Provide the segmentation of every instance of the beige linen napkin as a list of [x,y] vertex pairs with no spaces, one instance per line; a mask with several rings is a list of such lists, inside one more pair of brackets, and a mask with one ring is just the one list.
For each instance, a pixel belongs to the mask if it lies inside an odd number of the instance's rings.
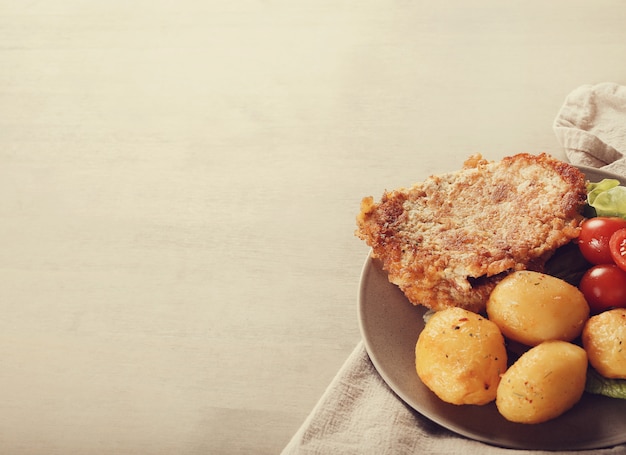
[[578,87],[569,94],[555,119],[553,127],[557,138],[563,147],[569,160],[574,164],[600,168],[626,177],[626,87],[615,83],[607,82],[594,85],[589,84]]
[[[552,454],[556,452],[514,450],[498,448],[459,436],[439,426],[417,413],[396,396],[376,371],[367,354],[363,342],[360,341],[306,420],[284,449],[281,455],[372,454],[419,454],[444,455],[478,453],[482,455],[501,454]],[[626,176],[626,88],[612,83],[585,85],[573,91],[567,98],[554,122],[554,130],[572,163],[605,169]],[[582,454],[626,454],[626,444],[608,449],[559,453]]]

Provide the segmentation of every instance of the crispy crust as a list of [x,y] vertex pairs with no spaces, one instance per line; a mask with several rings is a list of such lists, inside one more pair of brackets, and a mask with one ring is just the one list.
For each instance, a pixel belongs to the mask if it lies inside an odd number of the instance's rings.
[[484,160],[479,154],[471,156],[460,171],[433,176],[407,189],[403,188],[384,193],[379,204],[371,197],[363,198],[357,221],[356,235],[372,247],[372,255],[381,260],[391,282],[397,284],[413,304],[421,304],[436,310],[456,305],[479,313],[484,309],[486,300],[496,283],[510,271],[523,269],[540,270],[556,249],[578,236],[586,194],[584,174],[574,167],[546,155],[517,154],[496,162]]

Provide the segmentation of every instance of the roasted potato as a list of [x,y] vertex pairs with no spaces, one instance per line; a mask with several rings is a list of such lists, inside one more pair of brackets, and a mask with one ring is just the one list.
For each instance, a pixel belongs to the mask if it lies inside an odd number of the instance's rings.
[[427,322],[417,341],[415,352],[416,358],[416,371],[422,382],[442,400],[456,405],[467,404],[482,405],[494,400],[501,374],[507,369],[507,354],[503,337],[497,326],[487,319],[475,313],[459,308],[448,308],[435,313]]
[[577,288],[558,278],[537,272],[529,271],[516,271],[507,276],[494,288],[488,300],[486,309],[489,319],[497,325],[506,338],[534,347],[544,341],[553,340],[572,341],[581,334],[583,327],[589,316],[589,307],[583,295]]
[[590,318],[584,327],[582,337],[583,346],[587,353],[591,365],[604,377],[626,379],[626,309],[620,308],[606,311]]
[[543,342],[524,353],[503,375],[497,390],[496,405],[500,413],[509,421],[527,424],[534,424],[544,422],[559,416],[576,404],[580,399],[584,391],[587,367],[587,356],[583,348],[568,342],[555,340]]

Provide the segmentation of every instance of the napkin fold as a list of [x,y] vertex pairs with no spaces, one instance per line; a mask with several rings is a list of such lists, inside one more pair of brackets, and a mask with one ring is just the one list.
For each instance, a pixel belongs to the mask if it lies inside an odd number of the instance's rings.
[[553,129],[569,160],[574,164],[600,168],[626,177],[626,87],[612,82],[605,82],[594,85],[588,84],[580,86],[571,92],[566,98],[554,121]]
[[[284,449],[281,455],[374,454],[378,455],[423,453],[434,455],[447,455],[473,453],[484,455],[543,454],[548,455],[556,452],[503,449],[462,437],[430,421],[405,404],[389,387],[375,369],[361,340],[343,365],[305,421]],[[556,116],[553,127],[558,140],[565,150],[567,157],[573,164],[601,168],[626,177],[626,87],[613,83],[603,83],[595,85],[583,85],[570,93]],[[558,452],[562,454],[626,454],[626,444],[610,448],[590,451]]]

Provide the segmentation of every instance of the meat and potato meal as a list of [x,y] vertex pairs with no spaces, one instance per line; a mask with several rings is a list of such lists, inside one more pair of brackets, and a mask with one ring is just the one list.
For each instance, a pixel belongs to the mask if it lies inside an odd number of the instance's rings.
[[[434,176],[409,188],[386,191],[378,203],[371,197],[363,198],[355,234],[371,247],[371,256],[380,259],[390,281],[399,287],[411,303],[429,308],[429,317],[415,345],[415,369],[421,381],[442,400],[455,405],[483,405],[494,402],[501,415],[512,422],[534,424],[555,418],[574,406],[584,394],[589,367],[603,379],[626,377],[626,316],[626,308],[595,314],[586,290],[546,273],[548,262],[559,248],[578,238],[592,202],[587,197],[587,189],[609,191],[589,182],[577,168],[546,155],[517,154],[497,162],[486,161],[479,155],[471,156],[460,171]],[[626,233],[624,229],[611,255],[626,274]],[[618,181],[609,181],[606,186],[614,188]],[[509,353],[509,345],[516,345],[519,349]]]

